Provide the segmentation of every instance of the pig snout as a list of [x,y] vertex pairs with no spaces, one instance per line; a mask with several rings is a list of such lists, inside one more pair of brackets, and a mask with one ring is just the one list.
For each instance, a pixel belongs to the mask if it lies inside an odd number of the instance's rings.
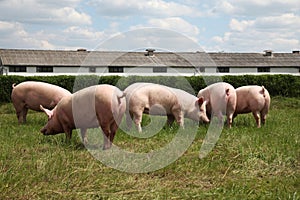
[[45,127],[40,130],[40,131],[43,135],[47,135],[46,132],[47,134],[47,129]]
[[210,121],[207,116],[208,115],[204,114],[200,116],[201,121],[208,124]]
[[50,131],[45,127],[44,127],[39,131],[44,135],[52,135]]

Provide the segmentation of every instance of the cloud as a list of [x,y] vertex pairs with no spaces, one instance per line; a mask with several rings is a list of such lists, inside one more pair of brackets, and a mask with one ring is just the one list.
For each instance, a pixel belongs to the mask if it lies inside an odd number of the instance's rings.
[[245,31],[246,29],[254,24],[254,21],[252,20],[247,20],[239,21],[236,19],[232,19],[229,25],[231,30],[241,32]]
[[144,24],[137,25],[130,28],[131,30],[139,28],[152,27],[164,29],[172,30],[184,35],[195,41],[199,40],[197,39],[200,33],[200,31],[198,27],[192,24],[191,24],[183,19],[178,17],[171,17],[169,18],[152,18],[150,19]]
[[246,0],[219,0],[215,1],[215,9],[218,13],[222,13],[237,16],[257,16],[278,15],[283,13],[281,12],[288,12],[286,13],[299,11],[300,7],[300,5],[299,0],[291,0],[287,1],[275,0],[250,0],[252,1]]
[[[2,0],[0,3],[0,14],[1,12],[0,20],[1,24],[0,33],[1,38],[0,41],[2,48],[25,48],[48,49],[52,49],[71,48],[75,46],[81,46],[82,44],[86,45],[88,40],[94,37],[92,34],[88,35],[87,31],[83,28],[67,33],[62,31],[65,29],[72,29],[72,27],[87,26],[92,25],[91,17],[87,14],[78,10],[77,8],[82,0],[28,0],[24,1],[14,0]],[[79,38],[77,33],[81,31],[81,40],[74,41],[75,37]]]
[[218,50],[233,51],[261,51],[267,49],[272,49],[275,51],[284,51],[294,49],[298,49],[300,44],[300,16],[291,13],[287,14],[283,14],[279,16],[275,16],[259,17],[254,20],[244,20],[232,19],[229,24],[230,30],[222,36],[216,36],[212,37],[211,41],[215,44],[215,48],[218,48]]
[[81,1],[77,0],[62,0],[60,1],[56,0],[52,1],[48,0],[44,1],[40,0],[28,0],[24,1],[12,0],[4,0],[0,2],[0,11],[1,15],[0,20],[5,21],[14,21],[22,23],[33,24],[44,24],[48,26],[52,24],[52,25],[63,24],[82,25],[87,24],[91,24],[91,17],[87,14],[76,10],[76,5]]
[[277,16],[271,16],[258,18],[255,23],[255,27],[262,29],[264,29],[289,30],[294,29],[295,32],[299,31],[300,25],[300,16],[298,16],[293,13],[287,13]]
[[10,22],[0,21],[0,40],[1,48],[10,48],[49,49],[73,49],[84,48],[93,49],[97,47],[97,45],[109,37],[109,34],[100,31],[96,31],[91,28],[87,28],[75,26],[72,26],[62,30],[54,30],[50,32],[48,31],[41,30],[34,32],[35,31],[28,32],[21,23],[15,22]]
[[45,39],[43,34],[37,33],[33,35],[29,34],[20,23],[12,23],[1,21],[0,22],[0,32],[1,38],[0,36],[0,41],[2,48],[9,48],[12,46],[15,48],[22,48],[26,47],[30,48],[34,48],[51,49],[55,47],[46,39]]
[[228,14],[232,14],[237,13],[239,12],[239,8],[234,6],[234,5],[227,1],[222,1],[217,4],[217,9],[220,13],[221,12]]
[[107,0],[90,0],[88,3],[97,9],[99,14],[103,16],[113,17],[136,16],[142,16],[140,15],[147,16],[164,17],[187,16],[198,16],[202,14],[198,10],[181,3],[177,3],[172,1],[156,0],[138,0],[140,1],[132,0],[113,0],[115,1]]
[[91,44],[96,44],[93,42],[102,40],[108,36],[102,31],[103,32],[98,31],[95,31],[90,28],[86,28],[75,26],[71,26],[73,27],[68,27],[67,29],[63,30],[63,34],[67,36],[70,40],[89,40]]
[[93,22],[91,22],[91,17],[88,15],[84,13],[81,13],[77,11],[73,8],[69,7],[64,7],[64,8],[53,10],[51,13],[54,18],[52,21],[57,23],[72,24],[79,24],[89,25]]

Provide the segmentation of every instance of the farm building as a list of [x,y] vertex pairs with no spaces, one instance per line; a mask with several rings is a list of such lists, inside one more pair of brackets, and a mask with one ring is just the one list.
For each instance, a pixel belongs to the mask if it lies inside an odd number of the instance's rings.
[[194,52],[159,52],[152,49],[148,49],[144,52],[128,52],[106,51],[88,51],[84,49],[79,49],[76,51],[54,50],[32,50],[10,49],[0,49],[0,70],[1,74],[8,75],[66,75],[88,74],[107,75],[181,75],[190,76],[202,74],[230,74],[232,75],[260,73],[283,74],[289,74],[300,75],[300,51],[295,51],[288,53],[274,53],[271,51],[265,51],[261,53],[216,53]]

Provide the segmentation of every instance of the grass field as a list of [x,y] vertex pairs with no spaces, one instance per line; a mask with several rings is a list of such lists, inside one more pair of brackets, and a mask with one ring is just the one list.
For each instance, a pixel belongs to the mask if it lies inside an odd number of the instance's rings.
[[[200,126],[194,142],[180,158],[169,166],[153,172],[136,174],[123,172],[110,168],[98,161],[83,147],[77,133],[73,133],[71,144],[65,144],[65,134],[53,136],[44,136],[39,133],[40,128],[45,124],[46,118],[43,113],[30,112],[28,116],[28,123],[24,125],[18,125],[12,104],[1,104],[0,110],[0,199],[296,199],[300,199],[300,99],[277,97],[272,99],[271,110],[267,120],[267,125],[258,130],[255,126],[254,120],[251,114],[238,116],[232,129],[225,128],[222,133],[215,147],[205,159],[199,159],[199,150],[208,127]],[[141,152],[150,146],[154,148],[172,139],[177,128],[164,129],[151,139],[135,139],[119,131],[113,143],[130,148],[137,148]]]

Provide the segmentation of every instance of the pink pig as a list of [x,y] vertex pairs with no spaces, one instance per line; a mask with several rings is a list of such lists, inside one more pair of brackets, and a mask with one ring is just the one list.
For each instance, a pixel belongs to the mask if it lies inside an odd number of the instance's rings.
[[237,114],[252,113],[256,121],[257,127],[261,127],[261,123],[265,124],[270,105],[270,100],[271,102],[270,96],[268,92],[264,87],[265,86],[258,86],[255,85],[251,86],[246,86],[240,87],[236,89],[237,99],[237,103],[236,110],[234,116],[234,118]]
[[136,83],[127,87],[124,92],[126,94],[127,108],[126,115],[127,122],[127,126],[130,127],[131,125],[131,119],[134,119],[134,122],[137,127],[139,132],[142,132],[141,124],[142,118],[143,113],[154,115],[167,115],[169,124],[175,120],[182,127],[184,127],[184,117],[188,117],[194,120],[198,121],[202,120],[206,122],[209,121],[206,115],[205,108],[205,103],[203,98],[198,98],[184,91],[177,89],[157,84],[149,83]]
[[222,122],[223,124],[223,115],[227,115],[227,123],[230,128],[232,126],[232,122],[234,111],[235,113],[236,103],[237,99],[235,90],[233,86],[227,83],[223,82],[219,82],[208,86],[204,89],[200,90],[197,96],[200,97],[204,97],[204,100],[207,101],[207,106],[206,108],[207,114],[211,119],[211,115],[216,116],[218,117],[220,125]]
[[12,102],[15,108],[19,124],[26,122],[26,116],[29,109],[37,111],[40,111],[40,104],[44,105],[46,108],[50,109],[54,108],[61,99],[66,96],[70,96],[72,94],[67,90],[58,86],[42,82],[28,81],[20,83],[16,87],[14,83],[11,88],[13,88],[11,96]]
[[45,135],[52,135],[65,132],[67,141],[70,141],[73,129],[80,128],[82,137],[85,144],[87,143],[86,132],[88,128],[95,128],[100,126],[104,134],[104,142],[103,149],[107,149],[110,148],[119,125],[125,112],[126,108],[125,95],[117,87],[104,84],[85,88],[74,93],[73,95],[65,97],[61,100],[53,110],[44,109],[41,105],[41,109],[48,115],[48,122],[40,131]]

